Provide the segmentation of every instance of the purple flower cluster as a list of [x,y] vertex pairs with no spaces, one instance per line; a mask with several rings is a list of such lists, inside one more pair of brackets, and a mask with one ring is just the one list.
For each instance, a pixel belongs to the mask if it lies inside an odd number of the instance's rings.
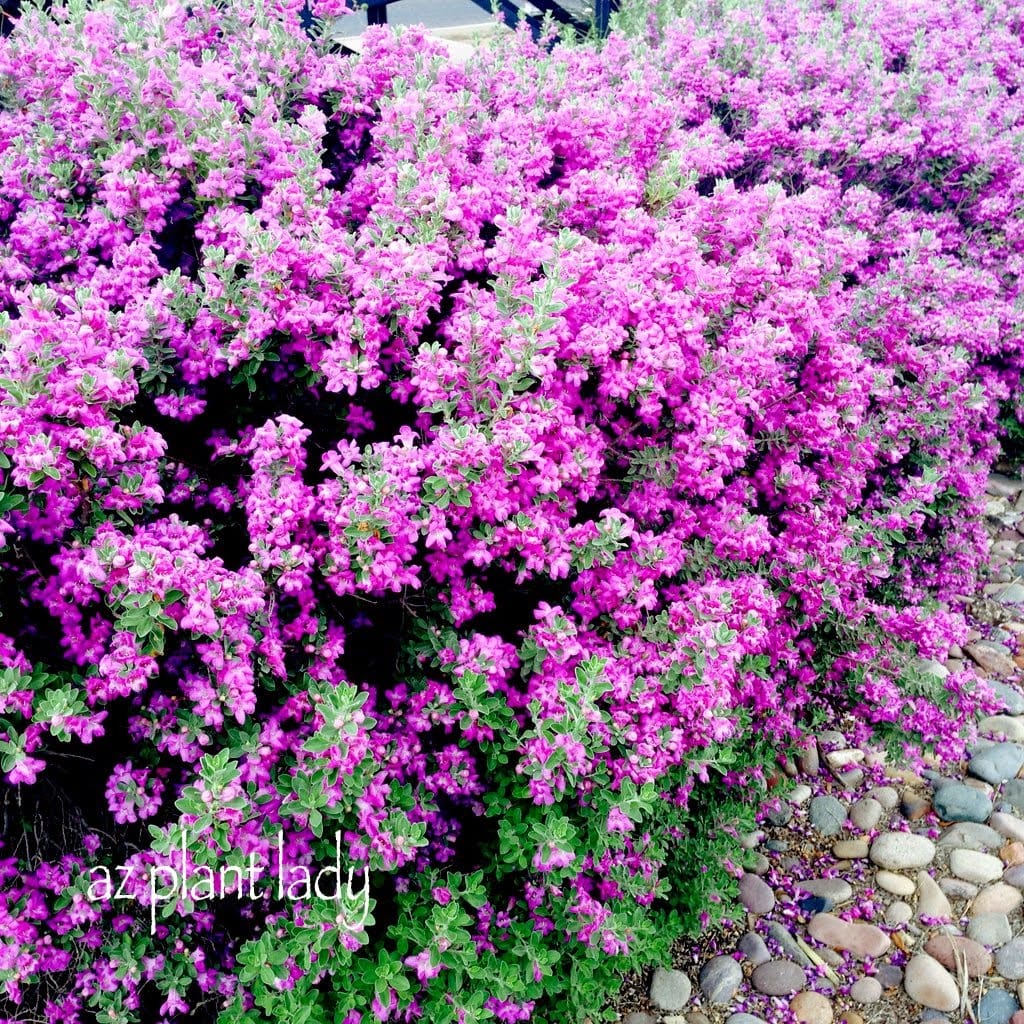
[[[754,784],[813,714],[852,710],[866,729],[906,729],[942,752],[956,753],[973,680],[924,677],[913,665],[963,639],[963,621],[943,608],[976,570],[985,548],[976,519],[999,403],[1014,394],[1024,362],[1020,273],[1024,256],[1024,6],[892,1],[874,6],[809,0],[708,7],[644,38],[614,33],[603,45],[542,48],[520,33],[493,42],[460,67],[422,35],[370,29],[361,56],[330,52],[302,34],[300,2],[104,3],[25,13],[0,52],[0,564],[6,577],[0,656],[0,767],[10,787],[49,777],[77,803],[63,850],[22,853],[15,833],[0,868],[0,978],[14,1017],[31,1003],[47,1021],[190,1019],[347,1021],[522,1021],[555,1004],[560,1019],[599,1007],[610,971],[661,949],[672,926],[700,919],[723,893],[668,885],[692,870],[698,822],[719,791]],[[173,899],[158,918],[146,872],[220,870],[250,858],[310,866],[330,855],[337,829],[347,861],[369,871],[374,914],[361,931],[332,900],[261,897],[243,905]],[[90,869],[123,856],[136,868],[130,902],[89,898]],[[92,758],[89,778],[68,779],[66,755]]]

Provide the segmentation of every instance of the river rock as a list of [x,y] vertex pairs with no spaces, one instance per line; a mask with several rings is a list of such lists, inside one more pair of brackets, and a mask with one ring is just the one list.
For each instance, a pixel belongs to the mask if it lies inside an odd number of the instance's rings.
[[946,829],[937,844],[941,848],[951,847],[977,850],[998,849],[1002,844],[1005,838],[988,825],[970,822],[959,822]]
[[1015,814],[1011,814],[1004,811],[997,811],[990,818],[990,826],[1001,835],[1008,839],[1016,841],[1024,841],[1024,821]]
[[804,966],[811,966],[811,961],[799,946],[790,932],[780,922],[772,921],[768,923],[766,930],[768,937],[773,940],[787,957]]
[[1003,787],[1001,795],[1002,801],[1010,805],[1017,813],[1024,813],[1024,779],[1014,779],[1008,781]]
[[789,960],[771,960],[756,967],[751,976],[751,982],[757,991],[770,996],[784,996],[793,994],[805,986],[806,978],[803,968]]
[[995,955],[996,968],[999,974],[1007,980],[1018,981],[1024,979],[1024,937],[1016,937],[999,949]]
[[859,829],[866,832],[872,830],[878,825],[883,813],[883,807],[877,800],[869,796],[857,800],[851,805],[849,817],[852,823]]
[[1000,858],[1007,867],[1019,866],[1024,863],[1024,842],[1017,840],[1009,841],[1000,848],[999,853]]
[[1024,603],[1024,586],[1019,583],[1013,582],[1001,587],[998,592],[993,595],[993,599],[999,603],[1005,605],[1014,605]]
[[903,875],[885,870],[880,870],[876,873],[875,880],[880,888],[894,895],[902,897],[908,897],[914,894],[916,886],[913,880]]
[[824,752],[846,748],[848,743],[846,737],[842,732],[832,729],[827,729],[821,731],[818,735],[818,742],[820,749]]
[[713,958],[702,969],[699,976],[699,986],[704,997],[710,1003],[720,1005],[729,1004],[743,980],[742,970],[740,966],[731,956],[721,955]]
[[979,735],[995,737],[1000,737],[1013,742],[1024,742],[1024,721],[1007,715],[995,715],[981,719],[978,723]]
[[967,767],[971,774],[993,785],[998,785],[1015,777],[1024,765],[1024,747],[1008,742],[1001,742],[973,754]]
[[755,967],[771,959],[771,955],[763,939],[756,932],[747,932],[738,943],[737,948]]
[[932,811],[932,803],[927,797],[918,791],[908,788],[903,793],[900,800],[900,810],[903,817],[912,822],[920,821]]
[[841,832],[847,817],[847,807],[837,798],[830,795],[816,796],[810,801],[809,814],[811,825],[821,834],[825,836],[831,836]]
[[[1011,715],[1019,715],[1024,714],[1024,696],[1014,687],[995,679],[988,679],[984,681],[992,692],[1000,709]],[[1008,665],[1015,667],[1013,661],[1007,658]]]
[[743,905],[750,913],[759,916],[767,914],[775,907],[776,901],[775,895],[770,886],[755,874],[744,874],[739,883],[740,898]]
[[1009,1024],[1014,1013],[1020,1008],[1017,1000],[1014,995],[1004,989],[992,988],[985,992],[978,1002],[975,1012],[977,1024]]
[[869,1004],[877,1002],[881,998],[883,993],[882,984],[874,977],[863,977],[853,984],[850,990],[850,997],[860,1004]]
[[936,676],[941,679],[947,678],[950,673],[949,669],[942,663],[933,659],[926,659],[922,658],[917,661],[917,666],[919,670],[927,674]]
[[660,1010],[670,1012],[680,1011],[689,1003],[692,992],[692,985],[688,976],[681,971],[659,967],[655,970],[650,987],[649,994],[651,1003]]
[[1024,481],[998,473],[990,473],[986,485],[986,494],[996,497],[1005,498],[1013,498],[1024,489]]
[[977,885],[959,878],[951,877],[942,877],[939,882],[940,889],[951,899],[972,899],[978,894],[979,888]]
[[885,910],[884,919],[885,923],[889,928],[897,929],[908,923],[913,918],[913,910],[911,906],[902,900],[896,900],[889,905]]
[[[1003,645],[989,641],[978,641],[964,646],[965,653],[987,674],[994,676],[1012,676],[1016,668],[1008,651]],[[1011,714],[1020,713],[1007,707]],[[993,681],[985,680],[991,686]]]
[[941,934],[937,933],[930,938],[925,946],[925,951],[948,969],[956,971],[958,961],[966,960],[967,976],[974,978],[983,976],[991,969],[993,961],[992,954],[979,943],[965,936]]
[[832,1024],[834,1017],[831,1003],[825,996],[817,992],[807,991],[798,994],[790,1003],[790,1010],[797,1024]]
[[740,835],[739,843],[740,847],[745,850],[752,850],[762,843],[765,838],[765,831],[758,829],[751,832]]
[[932,877],[926,871],[919,871],[917,878],[918,897],[917,914],[918,919],[951,920],[953,915],[949,900]]
[[853,890],[850,884],[843,879],[833,878],[820,878],[818,879],[802,880],[795,883],[795,888],[800,891],[815,896],[831,900],[834,906],[838,906],[852,898]]
[[885,869],[896,871],[921,868],[925,867],[931,863],[935,854],[935,845],[929,838],[911,833],[897,832],[887,832],[879,835],[871,845],[870,858],[876,865]]
[[896,988],[902,984],[903,978],[903,972],[901,968],[893,964],[887,963],[880,964],[875,975],[884,990]]
[[792,818],[794,812],[792,803],[788,802],[780,802],[769,805],[765,811],[765,818],[773,825],[779,827],[785,826]]
[[857,838],[859,839],[841,840],[836,842],[833,847],[833,856],[840,860],[857,860],[867,858],[869,850],[869,845],[867,839]]
[[875,958],[884,954],[890,947],[890,941],[887,935],[877,927],[866,923],[846,921],[833,915],[821,913],[814,916],[807,926],[808,933],[817,941],[836,949],[847,951],[861,959]]
[[846,748],[829,752],[824,756],[830,768],[837,772],[850,766],[864,761],[865,757],[864,751],[856,748]]
[[772,864],[765,855],[757,851],[753,856],[749,873],[753,873],[762,876],[768,872]]
[[951,871],[957,876],[966,880],[980,885],[1000,878],[1004,869],[1001,860],[993,855],[965,849],[956,849],[950,852],[949,862]]
[[801,772],[805,775],[811,777],[818,775],[820,768],[820,759],[817,742],[813,738],[805,741],[802,746],[800,752],[797,757],[797,762]]
[[956,981],[940,963],[928,954],[920,953],[913,957],[906,966],[904,977],[904,988],[908,996],[920,1005],[943,1012],[951,1012],[960,1006],[960,993]]
[[1018,909],[1024,899],[1020,890],[1004,882],[998,882],[981,890],[974,900],[971,909],[972,914],[1000,913],[1009,915]]
[[794,806],[801,806],[813,797],[813,791],[810,786],[803,784],[799,784],[793,788],[788,797],[790,803]]
[[887,785],[873,787],[868,793],[867,796],[877,800],[882,806],[884,810],[894,810],[898,803],[899,799],[899,794],[895,788]]
[[992,800],[984,792],[959,782],[951,782],[943,786],[935,792],[933,803],[934,809],[941,819],[948,821],[981,823],[987,820],[993,809]]
[[968,924],[967,933],[968,937],[989,948],[996,948],[1006,944],[1012,938],[1012,932],[1007,914],[995,912],[972,915]]

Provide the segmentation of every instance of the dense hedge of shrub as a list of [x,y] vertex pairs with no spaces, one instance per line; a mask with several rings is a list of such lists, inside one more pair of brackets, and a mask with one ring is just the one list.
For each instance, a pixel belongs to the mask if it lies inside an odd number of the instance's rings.
[[[663,956],[673,935],[728,907],[733,881],[726,828],[803,725],[844,710],[872,729],[956,752],[963,715],[979,698],[965,672],[943,684],[913,667],[960,638],[960,621],[937,605],[961,589],[984,553],[976,513],[999,404],[1010,398],[1021,368],[1023,6],[1019,3],[789,0],[634,9],[604,45],[539,47],[522,34],[492,43],[462,68],[417,34],[372,30],[358,58],[307,41],[296,3],[73,1],[46,14],[28,9],[0,48],[1,539],[0,762],[5,779],[0,877],[0,974],[11,1020],[346,1022],[597,1019],[614,971]],[[333,865],[357,875],[342,899],[306,892],[296,867],[287,891],[237,892],[245,865]],[[152,899],[185,874],[188,898]]]

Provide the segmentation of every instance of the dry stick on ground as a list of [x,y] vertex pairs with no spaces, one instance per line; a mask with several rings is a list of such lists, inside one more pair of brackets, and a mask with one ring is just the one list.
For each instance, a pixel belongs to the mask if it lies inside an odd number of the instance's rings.
[[824,972],[827,978],[838,988],[841,984],[839,977],[829,964],[812,948],[799,936],[794,936],[796,942],[798,946],[811,962],[820,967],[824,968]]
[[[974,1024],[978,1024],[969,996],[969,989],[970,979],[967,966],[967,958],[966,951],[962,949],[958,951],[951,941],[957,972],[957,979],[960,986],[961,998],[960,1015],[966,1015]],[[978,997],[980,1002],[983,991],[983,978],[979,978],[979,990]]]

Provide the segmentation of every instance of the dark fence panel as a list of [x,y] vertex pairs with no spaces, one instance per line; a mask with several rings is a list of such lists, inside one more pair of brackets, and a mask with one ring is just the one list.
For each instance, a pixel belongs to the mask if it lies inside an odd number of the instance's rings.
[[387,24],[387,5],[396,2],[400,0],[364,0],[367,16],[368,24]]

